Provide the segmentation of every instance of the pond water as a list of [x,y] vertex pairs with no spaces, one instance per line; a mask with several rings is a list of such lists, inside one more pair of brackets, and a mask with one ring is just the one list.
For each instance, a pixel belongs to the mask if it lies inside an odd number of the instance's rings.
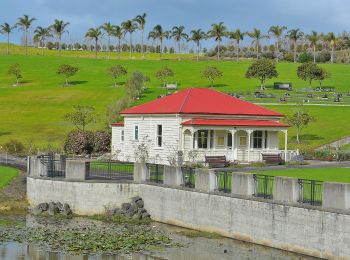
[[[9,260],[26,259],[35,260],[112,260],[122,260],[126,259],[135,260],[167,259],[176,260],[189,259],[193,260],[230,259],[315,259],[310,257],[295,254],[280,250],[226,238],[189,237],[184,235],[188,230],[168,225],[156,223],[151,223],[157,228],[167,233],[175,242],[179,243],[184,246],[169,248],[148,252],[134,254],[114,255],[71,255],[60,252],[53,251],[48,248],[34,244],[28,244],[13,242],[0,243],[0,259]],[[15,219],[28,227],[38,226],[43,225],[31,216],[24,219]],[[92,220],[80,219],[73,219],[72,226],[79,222],[85,223]],[[56,220],[57,224],[60,220]],[[49,225],[56,225],[51,223]]]

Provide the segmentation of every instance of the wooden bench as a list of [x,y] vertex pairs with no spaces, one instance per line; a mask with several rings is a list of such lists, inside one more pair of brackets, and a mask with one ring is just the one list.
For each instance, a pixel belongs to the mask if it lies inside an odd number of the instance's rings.
[[281,154],[262,154],[262,160],[267,164],[276,164],[280,165],[280,164],[284,163],[284,161],[281,156]]
[[229,164],[227,160],[226,161],[226,156],[205,156],[205,163],[207,163],[208,164],[210,168],[221,168],[229,166]]

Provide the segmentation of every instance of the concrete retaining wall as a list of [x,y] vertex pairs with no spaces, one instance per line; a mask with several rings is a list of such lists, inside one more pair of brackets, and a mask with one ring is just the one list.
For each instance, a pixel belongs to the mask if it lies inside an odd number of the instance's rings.
[[281,203],[274,203],[246,198],[239,198],[211,193],[199,192],[148,184],[83,182],[63,181],[57,181],[28,177],[27,183],[28,197],[30,203],[35,204],[49,200],[65,202],[71,205],[74,212],[80,214],[90,214],[103,213],[106,206],[118,206],[137,194],[143,198],[146,208],[154,220],[166,223],[194,229],[218,233],[228,237],[314,256],[327,258],[332,257],[350,257],[350,214],[293,206]]

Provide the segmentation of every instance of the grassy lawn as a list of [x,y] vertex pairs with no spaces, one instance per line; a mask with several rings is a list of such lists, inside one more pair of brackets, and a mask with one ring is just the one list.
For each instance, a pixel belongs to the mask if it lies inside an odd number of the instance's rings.
[[[208,65],[214,65],[223,71],[223,77],[216,81],[215,89],[224,92],[254,91],[259,85],[259,81],[246,79],[244,74],[251,61],[196,61],[185,58],[181,61],[173,60],[164,60],[160,61],[155,57],[150,57],[151,60],[132,60],[124,59],[116,60],[116,55],[110,61],[103,58],[93,59],[89,57],[89,52],[83,58],[75,57],[74,52],[62,52],[62,56],[57,56],[57,51],[47,52],[48,56],[38,56],[38,50],[30,49],[31,55],[16,54],[8,56],[0,54],[0,144],[12,139],[18,139],[27,145],[32,144],[41,148],[51,145],[58,148],[62,145],[64,137],[74,126],[66,122],[63,117],[65,113],[73,111],[74,105],[87,105],[94,106],[99,116],[99,121],[90,128],[99,129],[106,127],[106,107],[125,95],[125,88],[124,84],[130,74],[135,71],[141,71],[152,79],[148,84],[148,90],[138,103],[147,102],[166,92],[161,86],[161,82],[155,78],[154,73],[161,67],[166,65],[172,68],[176,75],[168,81],[178,83],[180,89],[191,87],[208,87],[210,83],[201,77],[201,71]],[[308,106],[307,108],[317,121],[304,129],[301,139],[312,148],[349,135],[350,117],[346,116],[350,113],[350,106],[342,107]],[[324,81],[324,85],[335,86],[337,90],[344,93],[350,90],[350,66],[343,64],[326,64],[322,66],[329,70],[332,77]],[[276,81],[293,82],[293,86],[300,89],[304,86],[304,82],[298,79],[295,72],[298,64],[280,62],[277,66],[280,78],[267,81],[270,86]],[[73,84],[68,87],[63,87],[63,78],[56,74],[57,67],[65,62],[79,67],[79,72],[71,80]],[[120,87],[113,87],[113,81],[106,73],[106,68],[117,64],[123,64],[128,70],[128,76],[120,79]],[[13,88],[14,78],[7,74],[8,67],[18,62],[21,66],[23,85]],[[286,114],[291,113],[292,105],[267,105],[271,108]],[[295,133],[292,128],[289,134],[289,140],[293,142]],[[277,95],[285,92],[272,90],[269,87],[268,91]],[[20,48],[16,53],[23,53]],[[168,57],[175,59],[174,55]],[[5,48],[0,46],[0,51]],[[126,52],[123,57],[128,57]],[[13,47],[15,51],[19,47]],[[319,84],[315,81],[314,86]]]
[[296,169],[278,170],[258,171],[257,174],[262,174],[274,176],[283,176],[296,178],[305,179],[324,181],[335,182],[350,183],[350,168],[310,168],[306,169]]
[[348,144],[347,144],[341,147],[343,150],[350,150],[350,143]]
[[15,178],[19,175],[19,170],[13,168],[2,166],[0,166],[0,190],[6,186],[8,184]]

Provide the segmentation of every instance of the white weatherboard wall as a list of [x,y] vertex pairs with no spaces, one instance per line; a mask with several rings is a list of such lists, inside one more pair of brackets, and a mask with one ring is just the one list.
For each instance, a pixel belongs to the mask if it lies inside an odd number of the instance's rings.
[[142,197],[145,203],[145,207],[154,220],[166,223],[204,231],[215,232],[228,237],[309,255],[327,258],[350,258],[350,214],[330,212],[316,209],[309,209],[305,208],[249,199],[236,198],[223,195],[211,194],[146,184],[120,183],[105,183],[56,181],[27,177],[27,192],[29,202],[33,205],[46,201],[59,201],[70,204],[74,212],[80,214],[90,214],[103,213],[105,208],[109,206],[118,206],[137,194]]

